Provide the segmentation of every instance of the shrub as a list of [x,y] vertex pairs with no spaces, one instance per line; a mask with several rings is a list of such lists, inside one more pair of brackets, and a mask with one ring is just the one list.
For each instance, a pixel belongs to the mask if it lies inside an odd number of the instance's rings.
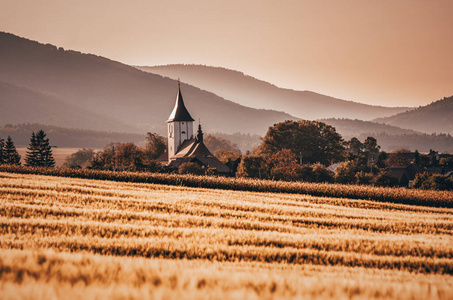
[[339,165],[335,170],[335,181],[338,183],[346,184],[350,184],[355,182],[355,172],[354,163],[351,161],[347,161],[339,164]]
[[426,173],[421,173],[417,174],[414,180],[413,187],[416,188],[427,190],[453,190],[453,180],[452,178],[448,178],[440,174],[431,174],[424,172]]
[[268,166],[266,161],[264,157],[260,155],[249,155],[242,158],[241,162],[238,167],[236,175],[238,177],[253,178],[268,179]]
[[193,162],[184,162],[186,163],[182,163],[178,168],[178,173],[180,174],[184,174],[203,175],[205,172],[206,171],[197,164],[198,163]]
[[375,177],[373,181],[373,184],[383,187],[394,187],[398,185],[398,179],[394,177],[392,177],[390,173],[386,172],[379,172]]
[[356,179],[356,183],[362,185],[368,185],[372,183],[374,178],[373,174],[361,171],[357,173],[356,173],[355,177]]
[[316,182],[327,182],[329,183],[334,182],[334,175],[327,167],[320,163],[315,163],[317,164],[314,164],[312,169],[313,173],[313,181]]
[[315,180],[313,170],[313,166],[311,165],[303,165],[298,168],[298,177],[303,181],[309,182],[313,182]]

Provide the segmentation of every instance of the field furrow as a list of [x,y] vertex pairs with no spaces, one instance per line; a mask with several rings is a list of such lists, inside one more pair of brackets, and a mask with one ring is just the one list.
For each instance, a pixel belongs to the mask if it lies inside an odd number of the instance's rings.
[[[269,193],[193,188],[142,183],[133,183],[5,173],[0,175],[0,279],[8,281],[4,287],[12,288],[21,280],[41,281],[56,278],[62,285],[74,282],[80,279],[64,279],[66,275],[41,275],[41,265],[64,252],[89,255],[90,264],[97,265],[96,259],[107,255],[125,259],[152,259],[158,261],[200,262],[216,266],[216,272],[228,265],[233,269],[255,267],[288,270],[316,268],[315,274],[329,270],[364,270],[373,279],[379,273],[379,282],[384,285],[385,272],[404,274],[412,279],[416,276],[433,276],[432,282],[444,282],[453,275],[453,208],[416,206],[356,199],[319,197],[299,194]],[[30,258],[33,270],[22,267],[18,269],[8,262],[8,254],[20,259],[21,253]],[[99,280],[84,274],[87,286]],[[437,288],[441,291],[449,291],[452,287],[444,284]],[[441,292],[438,298],[445,298],[447,293]],[[157,275],[151,280],[165,280]],[[162,283],[158,283],[151,288],[157,289]],[[36,256],[34,251],[41,251],[40,257]],[[98,279],[111,282],[117,279]],[[376,298],[385,297],[376,292]],[[413,293],[403,293],[412,297]]]

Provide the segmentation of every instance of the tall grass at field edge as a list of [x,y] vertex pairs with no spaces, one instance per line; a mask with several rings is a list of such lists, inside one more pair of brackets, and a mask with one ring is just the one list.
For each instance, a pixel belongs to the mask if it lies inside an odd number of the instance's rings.
[[395,188],[388,188],[369,186],[334,184],[324,183],[290,182],[265,180],[238,178],[231,178],[212,176],[204,176],[169,174],[138,172],[113,171],[61,168],[52,168],[0,165],[0,172],[4,172],[24,174],[46,175],[64,177],[91,179],[127,182],[159,184],[203,188],[261,192],[300,194],[306,194],[316,196],[356,199],[425,206],[453,208],[453,192],[445,191],[432,191]]

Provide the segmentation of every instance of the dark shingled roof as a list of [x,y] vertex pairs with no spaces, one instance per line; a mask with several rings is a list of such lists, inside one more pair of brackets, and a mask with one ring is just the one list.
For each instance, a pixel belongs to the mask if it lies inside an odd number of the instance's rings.
[[182,95],[181,90],[179,89],[174,108],[167,122],[180,121],[194,121],[184,104],[183,98]]
[[189,162],[197,162],[202,165],[208,168],[213,168],[219,173],[223,173],[223,174],[231,172],[230,168],[217,159],[209,150],[203,142],[203,140],[191,139],[189,140],[185,140],[181,146],[180,146],[179,150],[171,159],[172,161],[168,164],[172,168],[178,168],[182,163]]

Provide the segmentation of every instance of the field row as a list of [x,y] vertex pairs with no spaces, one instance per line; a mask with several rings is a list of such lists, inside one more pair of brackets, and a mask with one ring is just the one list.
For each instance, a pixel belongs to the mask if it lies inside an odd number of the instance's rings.
[[303,249],[310,249],[322,251],[330,251],[351,252],[363,254],[422,257],[433,258],[453,258],[451,250],[450,239],[442,236],[433,237],[429,235],[410,236],[402,235],[394,235],[390,238],[385,236],[368,234],[364,232],[342,232],[316,231],[294,234],[283,234],[279,232],[267,231],[239,230],[220,228],[189,228],[123,224],[74,221],[74,219],[61,220],[27,219],[8,219],[2,218],[0,222],[1,226],[0,232],[6,241],[7,237],[23,236],[32,233],[31,239],[41,240],[49,236],[63,238],[67,236],[77,236],[89,238],[119,239],[123,238],[130,244],[135,238],[156,239],[162,239],[166,238],[168,242],[174,243],[178,242],[188,245],[194,242],[207,245],[244,246]]
[[256,298],[273,299],[291,298],[332,299],[350,299],[356,297],[371,299],[448,299],[453,293],[453,285],[450,277],[439,275],[416,274],[402,271],[343,267],[277,264],[271,263],[224,262],[220,263],[200,260],[169,260],[103,256],[84,253],[84,254],[57,253],[50,251],[36,251],[0,250],[0,287],[3,299],[99,299],[103,298],[114,299],[166,299],[173,298],[220,299],[231,298],[252,299]]
[[453,207],[453,192],[449,191],[430,191],[412,190],[393,188],[385,188],[369,186],[347,185],[322,183],[288,182],[264,180],[242,179],[208,176],[200,176],[169,174],[129,172],[117,172],[82,169],[27,167],[20,166],[0,165],[0,172],[7,172],[23,174],[48,175],[66,177],[103,180],[109,180],[119,182],[133,182],[170,185],[206,188],[215,188],[229,190],[264,192],[269,192],[299,194],[307,194],[315,196],[322,196],[355,199],[368,199],[376,201],[438,207]]
[[405,270],[424,273],[453,274],[453,210],[448,208],[418,207],[398,204],[384,203],[377,205],[373,201],[315,197],[311,196],[216,190],[146,184],[117,182],[3,173],[0,185],[0,215],[1,233],[0,249],[37,249],[48,248],[74,252],[87,251],[93,253],[121,256],[138,256],[171,259],[191,259],[217,261],[267,262],[372,268]]

